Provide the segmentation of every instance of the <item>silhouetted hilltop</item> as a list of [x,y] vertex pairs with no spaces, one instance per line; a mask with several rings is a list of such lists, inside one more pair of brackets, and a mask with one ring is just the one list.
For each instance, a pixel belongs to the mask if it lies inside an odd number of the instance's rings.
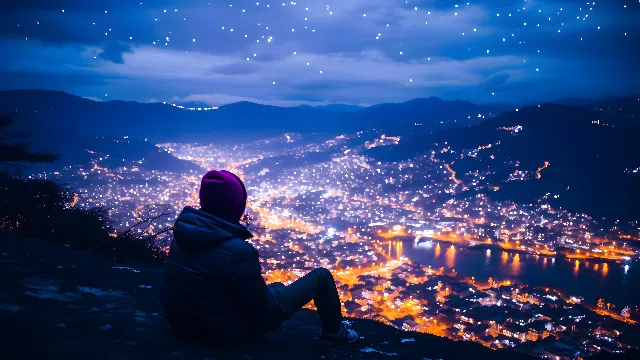
[[[458,179],[470,180],[475,173],[488,174],[477,186],[487,185],[485,192],[498,199],[510,199],[520,202],[529,203],[548,194],[552,204],[575,211],[622,220],[640,219],[640,211],[636,205],[640,199],[640,174],[632,172],[640,166],[640,153],[633,151],[639,133],[635,128],[606,126],[616,119],[610,119],[595,111],[563,105],[549,104],[530,107],[506,113],[493,119],[486,120],[477,126],[446,131],[430,136],[405,138],[396,148],[376,149],[372,153],[376,158],[390,160],[410,157],[431,150],[448,150],[436,156],[452,166]],[[476,192],[470,191],[460,194],[471,196]],[[498,186],[500,190],[494,192],[494,186]]]
[[[446,101],[436,97],[430,97],[428,98],[414,99],[400,104],[394,103],[386,103],[372,106],[367,109],[372,113],[396,118],[401,121],[407,121],[402,118],[412,118],[414,113],[422,113],[425,118],[431,117],[435,118],[439,118],[445,121],[451,121],[455,120],[470,123],[476,120],[478,113],[488,117],[493,116],[501,111],[497,108],[486,106],[480,106],[467,101],[460,100]],[[473,121],[467,121],[470,115]]]
[[[407,131],[431,132],[463,125],[471,121],[477,124],[477,114],[491,116],[497,111],[493,108],[461,101],[445,101],[437,98],[417,99],[404,103],[378,105],[353,111],[346,111],[339,107],[297,107],[287,108],[244,102],[225,105],[216,110],[191,111],[160,103],[144,103],[117,101],[99,102],[57,91],[41,90],[0,91],[0,113],[10,114],[27,127],[63,129],[88,135],[107,136],[118,136],[129,135],[177,140],[198,139],[213,141],[223,141],[222,136],[216,139],[214,135],[241,134],[244,138],[259,133],[262,137],[285,132],[329,132],[336,133],[376,128],[383,128],[392,131]],[[420,129],[414,124],[421,124]]]
[[605,100],[587,103],[584,107],[597,111],[614,125],[619,126],[627,126],[640,128],[640,95],[621,98]]
[[158,297],[163,281],[161,269],[153,269],[130,264],[116,264],[98,255],[31,239],[23,239],[4,232],[0,232],[0,302],[0,328],[3,359],[27,359],[38,358],[71,360],[91,358],[110,359],[337,359],[355,358],[360,359],[467,359],[471,357],[498,359],[525,359],[530,357],[515,352],[493,351],[471,342],[458,342],[425,334],[400,331],[386,325],[369,320],[351,319],[353,326],[361,335],[360,341],[354,344],[335,346],[321,345],[314,337],[319,330],[317,314],[308,310],[300,311],[278,331],[244,345],[217,347],[190,342],[172,335],[163,317]]
[[636,127],[640,126],[640,95],[635,95],[617,98],[586,99],[576,98],[569,98],[553,101],[554,104],[559,104],[583,108],[591,110],[598,111],[600,115],[612,123],[610,125],[623,126],[632,126]]

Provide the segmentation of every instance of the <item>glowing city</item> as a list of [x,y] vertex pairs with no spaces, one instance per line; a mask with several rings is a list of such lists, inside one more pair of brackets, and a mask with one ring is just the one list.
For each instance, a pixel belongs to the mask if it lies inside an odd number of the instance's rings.
[[[443,203],[436,201],[438,194],[455,194],[461,187],[474,187],[474,180],[462,183],[451,168],[437,158],[448,149],[438,149],[409,161],[381,162],[368,157],[365,151],[373,146],[395,146],[401,138],[375,132],[360,132],[311,141],[296,133],[234,146],[168,143],[156,145],[182,160],[194,162],[204,169],[223,168],[236,172],[246,181],[249,194],[249,227],[256,236],[250,242],[261,252],[265,280],[289,282],[322,265],[331,270],[338,283],[345,313],[351,316],[375,319],[399,328],[477,342],[492,348],[511,347],[551,336],[562,339],[586,351],[623,351],[634,344],[619,336],[624,326],[632,326],[640,320],[636,304],[609,303],[605,294],[597,301],[587,301],[578,293],[568,293],[559,289],[532,286],[507,276],[493,278],[471,273],[458,273],[455,268],[456,251],[500,254],[500,263],[517,273],[521,263],[530,258],[545,267],[570,262],[576,277],[581,268],[607,278],[610,267],[624,267],[626,273],[631,263],[640,254],[627,244],[635,238],[611,229],[598,229],[590,216],[555,209],[543,201],[527,206],[494,201],[483,195],[465,200],[450,199]],[[172,215],[157,220],[139,232],[152,234],[170,226],[183,205],[198,206],[197,194],[201,173],[193,170],[184,173],[144,169],[144,159],[129,161],[127,166],[108,168],[100,164],[110,156],[88,150],[94,157],[90,165],[65,167],[62,171],[31,176],[54,178],[69,182],[78,192],[77,207],[107,206],[117,229],[127,229],[137,222],[145,211],[170,210]],[[423,266],[406,255],[407,246],[417,251],[428,248],[445,261],[442,267]],[[158,246],[166,246],[172,235],[168,231],[157,238]],[[544,175],[544,167],[554,165],[546,163],[535,173]],[[330,155],[310,161],[309,155]],[[468,152],[489,151],[491,145]],[[535,175],[518,173],[515,178]]]

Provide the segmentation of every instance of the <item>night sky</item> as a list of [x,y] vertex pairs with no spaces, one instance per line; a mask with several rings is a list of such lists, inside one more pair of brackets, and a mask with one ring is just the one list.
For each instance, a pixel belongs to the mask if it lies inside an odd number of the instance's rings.
[[638,62],[640,51],[640,0],[606,0],[591,2],[572,0],[476,0],[472,2],[380,0],[267,1],[159,0],[154,1],[96,0],[1,0],[0,11],[0,89],[35,88],[63,90],[84,97],[100,100],[199,102],[217,105],[244,100],[284,106],[333,103],[366,104],[403,101],[418,97],[438,96],[447,99],[463,99],[481,103],[510,103],[542,101],[571,97],[597,97],[626,95],[640,92]]

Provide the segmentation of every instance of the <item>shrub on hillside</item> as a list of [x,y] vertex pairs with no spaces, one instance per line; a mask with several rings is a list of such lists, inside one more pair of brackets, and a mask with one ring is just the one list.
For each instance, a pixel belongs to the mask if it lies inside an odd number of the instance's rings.
[[164,258],[164,253],[153,244],[154,235],[139,239],[128,232],[117,234],[110,224],[106,208],[83,209],[75,206],[76,200],[72,190],[68,187],[48,180],[23,179],[19,176],[26,165],[36,163],[51,163],[57,159],[57,155],[29,150],[27,144],[15,141],[29,136],[23,133],[12,135],[4,134],[13,121],[5,118],[0,118],[0,171],[0,229],[13,231],[25,236],[42,238],[78,248],[102,253],[118,261],[137,262],[160,265]]

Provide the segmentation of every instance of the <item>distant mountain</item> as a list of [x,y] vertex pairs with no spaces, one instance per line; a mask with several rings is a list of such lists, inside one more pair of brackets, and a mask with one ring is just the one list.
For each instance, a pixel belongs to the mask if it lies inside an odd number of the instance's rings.
[[143,103],[119,101],[98,102],[57,91],[39,90],[0,91],[0,114],[10,114],[26,128],[55,129],[97,136],[119,136],[128,135],[187,141],[233,141],[235,137],[245,139],[257,134],[262,137],[285,132],[327,132],[336,133],[375,128],[382,128],[391,132],[430,132],[478,123],[478,113],[490,118],[498,111],[494,108],[461,101],[444,101],[437,98],[417,99],[404,103],[378,105],[355,111],[345,111],[345,107],[334,105],[323,107],[301,107],[287,108],[243,102],[222,106],[217,110],[190,111],[159,103]]
[[327,105],[319,106],[301,105],[297,108],[318,109],[322,110],[341,111],[358,111],[364,109],[364,107],[356,105],[340,104],[331,104]]
[[[598,111],[556,104],[549,104],[521,109],[487,120],[476,126],[445,131],[429,136],[419,136],[404,138],[396,148],[376,149],[370,153],[378,159],[389,160],[409,157],[431,149],[448,151],[436,154],[440,160],[451,165],[458,179],[471,180],[473,173],[489,173],[484,179],[472,178],[481,186],[485,186],[482,191],[497,199],[510,199],[517,202],[530,203],[548,194],[550,202],[556,206],[598,217],[607,217],[613,220],[640,220],[640,173],[632,170],[640,168],[640,152],[636,151],[639,131],[633,128],[607,126],[603,124],[614,122],[616,118],[608,119]],[[475,191],[462,192],[461,196],[473,196]]]
[[35,131],[29,140],[33,143],[34,149],[53,152],[61,155],[60,159],[52,165],[45,164],[32,166],[31,170],[36,172],[43,171],[53,171],[59,165],[78,165],[87,166],[95,159],[102,159],[99,163],[102,167],[114,168],[125,166],[135,166],[141,169],[148,170],[183,172],[203,170],[193,162],[179,159],[148,141],[138,138],[121,138],[117,139],[111,138],[80,135],[75,135],[71,138],[61,133]]
[[[415,99],[402,103],[388,103],[376,105],[367,108],[368,112],[398,117],[411,117],[416,113],[430,111],[429,116],[437,117],[443,120],[464,120],[463,114],[473,117],[479,114],[486,115],[494,115],[501,110],[492,107],[476,105],[467,101],[461,100],[446,101],[434,96],[422,99]],[[471,110],[479,110],[472,113]],[[462,114],[457,116],[451,114]]]
[[601,99],[589,99],[574,97],[570,97],[568,98],[559,99],[551,101],[550,102],[550,103],[562,105],[572,106],[579,107],[584,107],[594,102],[597,102],[607,100],[603,98]]

